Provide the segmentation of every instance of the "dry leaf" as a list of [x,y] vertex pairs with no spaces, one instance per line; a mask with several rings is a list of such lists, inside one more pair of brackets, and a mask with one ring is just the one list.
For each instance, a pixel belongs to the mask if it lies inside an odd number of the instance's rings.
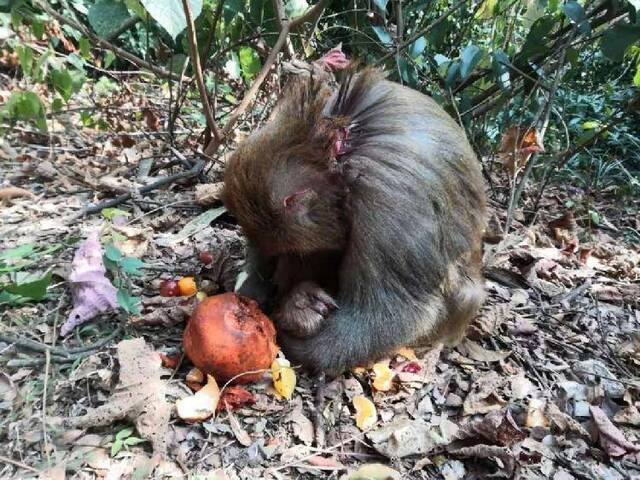
[[236,416],[230,411],[228,411],[228,417],[231,428],[236,438],[240,444],[246,447],[250,446],[253,443],[250,436],[246,431],[241,425]]
[[396,351],[395,355],[399,355],[410,361],[418,361],[418,359],[413,349],[405,347],[403,347]]
[[511,126],[502,136],[501,143],[498,154],[505,168],[512,176],[523,168],[524,168],[533,153],[544,151],[541,137],[535,128],[519,126]]
[[377,421],[377,411],[373,402],[364,396],[359,395],[353,398],[352,402],[356,411],[355,420],[356,420],[356,424],[362,431],[367,430],[374,426]]
[[224,186],[224,182],[216,182],[218,183],[202,184],[196,185],[195,194],[195,201],[198,205],[205,206],[209,206],[214,204],[220,202],[221,198],[220,196]]
[[525,424],[528,428],[543,427],[549,426],[549,422],[545,415],[546,400],[542,399],[532,398],[528,405],[527,414]]
[[381,464],[369,464],[361,466],[357,471],[350,474],[347,478],[347,480],[400,480],[404,477],[400,473],[385,465]]
[[381,362],[374,364],[372,368],[374,375],[373,387],[378,391],[389,391],[393,385],[393,380],[396,374],[389,368],[389,359]]
[[205,420],[212,416],[216,411],[217,406],[220,399],[220,390],[214,377],[207,374],[207,384],[193,395],[177,400],[176,405],[178,416],[189,423],[200,422]]
[[481,362],[495,362],[503,360],[512,353],[508,351],[492,351],[486,349],[476,342],[466,339],[463,344],[458,347],[468,357],[473,360]]
[[105,404],[88,410],[84,416],[63,419],[63,425],[68,428],[87,428],[97,426],[106,426],[116,421],[127,418],[134,423],[139,434],[151,442],[155,453],[164,456],[166,452],[168,424],[172,408],[165,398],[167,386],[160,378],[162,370],[160,356],[141,338],[120,341],[117,347],[117,354],[120,367],[119,382],[114,393]]
[[437,432],[437,428],[430,425],[419,419],[415,420],[411,420],[407,418],[400,418],[395,420],[390,424],[368,433],[367,436],[371,441],[375,449],[380,453],[391,458],[401,458],[412,455],[422,454],[426,454],[432,451],[437,447],[444,444],[447,441]]
[[590,406],[590,411],[595,425],[597,429],[595,433],[603,450],[609,455],[613,457],[619,457],[631,452],[636,452],[640,451],[640,446],[634,444],[627,440],[621,430],[616,427],[609,419],[604,411],[600,407],[594,406]]
[[504,385],[506,379],[501,377],[495,371],[490,371],[476,380],[472,386],[471,390],[465,399],[463,405],[463,411],[465,415],[470,415],[482,413],[487,413],[491,411],[500,409],[507,403],[496,391]]
[[290,363],[286,359],[276,358],[271,365],[273,384],[276,392],[282,397],[290,401],[296,385],[296,375],[294,370],[290,367]]
[[0,188],[0,201],[5,200],[16,198],[22,198],[26,197],[31,198],[35,198],[35,194],[28,190],[18,187],[10,186],[8,187]]

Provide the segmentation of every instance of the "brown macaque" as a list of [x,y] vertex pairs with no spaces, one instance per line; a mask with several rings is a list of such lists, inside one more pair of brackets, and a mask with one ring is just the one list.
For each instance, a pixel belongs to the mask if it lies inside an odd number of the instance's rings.
[[228,160],[223,200],[249,238],[248,276],[238,293],[256,298],[266,309],[270,299],[274,299],[272,314],[277,326],[280,345],[292,363],[332,375],[387,355],[403,346],[414,346],[439,341],[456,343],[483,302],[484,292],[481,270],[481,241],[485,224],[485,193],[479,164],[460,126],[429,97],[388,80],[375,69],[347,73],[338,86],[313,77],[292,82],[265,126],[245,140]]

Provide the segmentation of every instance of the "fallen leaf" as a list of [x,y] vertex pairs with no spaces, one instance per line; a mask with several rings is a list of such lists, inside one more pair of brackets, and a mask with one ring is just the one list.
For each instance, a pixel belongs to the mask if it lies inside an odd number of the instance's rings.
[[341,468],[345,466],[334,457],[322,457],[318,455],[315,455],[307,459],[307,462],[311,465],[322,467]]
[[503,472],[500,472],[500,477],[512,478],[515,467],[515,460],[513,452],[507,447],[488,445],[481,444],[473,446],[457,448],[450,448],[449,451],[451,454],[465,458],[489,459],[496,458],[496,462]]
[[432,451],[437,447],[445,443],[445,440],[437,433],[437,427],[434,427],[419,419],[413,420],[406,418],[400,418],[395,420],[390,424],[368,433],[367,436],[372,443],[374,448],[383,455],[390,458],[403,458],[411,455],[426,454]]
[[295,372],[288,361],[277,357],[273,362],[271,366],[272,377],[275,390],[280,396],[290,401],[296,385],[296,377]]
[[217,406],[220,399],[220,390],[214,377],[207,374],[207,384],[194,394],[176,401],[176,407],[178,416],[189,423],[200,422],[205,420],[212,416],[216,411]]
[[230,426],[234,435],[240,444],[246,447],[248,447],[253,443],[250,436],[246,431],[241,425],[236,416],[230,411],[228,411],[228,417]]
[[389,360],[385,360],[377,363],[373,365],[372,369],[375,376],[373,382],[373,386],[375,390],[385,392],[390,390],[393,385],[393,380],[396,374],[389,368]]
[[191,382],[202,383],[204,380],[204,375],[202,371],[197,368],[194,367],[190,369],[185,378],[187,382]]
[[493,351],[486,349],[476,342],[466,339],[463,344],[458,347],[462,353],[473,360],[481,362],[495,362],[503,360],[510,355],[511,352],[507,351]]
[[74,307],[60,330],[60,334],[65,337],[77,326],[89,321],[99,314],[115,310],[117,308],[116,289],[105,275],[106,271],[103,261],[103,250],[100,243],[98,231],[93,231],[79,247],[74,256],[69,277]]
[[68,428],[84,428],[109,425],[118,420],[127,419],[133,422],[140,436],[150,441],[156,454],[163,456],[166,454],[168,424],[172,407],[165,399],[167,389],[166,384],[159,378],[162,370],[160,357],[156,351],[141,338],[120,341],[117,347],[117,354],[120,367],[119,382],[111,396],[104,405],[94,408],[88,409],[85,415],[63,419],[63,425]]
[[221,194],[224,186],[224,182],[218,182],[216,183],[202,184],[196,185],[195,190],[195,201],[198,205],[205,206],[209,206],[213,204],[221,201]]
[[490,371],[477,379],[473,384],[470,392],[465,399],[463,405],[463,414],[468,415],[479,414],[501,409],[506,403],[497,390],[503,386],[506,380],[496,372]]
[[5,200],[16,198],[22,198],[26,197],[31,198],[35,198],[35,194],[28,190],[18,187],[10,186],[8,187],[0,188],[0,201]]
[[414,361],[417,362],[418,360],[414,350],[410,348],[404,347],[403,347],[396,351],[395,355],[399,355],[410,361]]
[[518,426],[512,416],[509,408],[504,408],[498,411],[491,412],[485,416],[475,421],[473,421],[459,430],[455,439],[462,440],[482,438],[482,443],[489,443],[504,446],[510,446],[524,439],[526,436],[525,432]]
[[607,454],[613,457],[619,457],[631,452],[636,452],[640,451],[640,446],[634,444],[627,440],[624,435],[609,419],[604,411],[600,407],[594,406],[590,406],[590,412],[597,430],[594,431],[595,439],[599,441],[600,445]]
[[373,402],[364,396],[359,395],[353,398],[352,402],[356,411],[355,420],[356,420],[356,424],[362,431],[367,430],[374,426],[377,421],[377,411]]
[[293,431],[294,435],[306,445],[312,445],[315,436],[313,423],[304,415],[301,402],[299,401],[287,418],[288,422],[292,423]]
[[385,465],[381,464],[369,464],[361,466],[357,471],[350,474],[347,478],[347,480],[400,480],[404,477],[400,473]]
[[549,426],[549,422],[545,415],[546,400],[542,399],[532,398],[529,402],[528,406],[526,419],[525,424],[528,428],[545,427]]

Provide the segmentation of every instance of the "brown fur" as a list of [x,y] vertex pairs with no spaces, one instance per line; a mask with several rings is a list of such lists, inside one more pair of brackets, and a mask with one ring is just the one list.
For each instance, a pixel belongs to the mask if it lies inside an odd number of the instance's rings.
[[[241,145],[230,159],[225,175],[224,201],[245,231],[262,264],[251,273],[262,282],[250,281],[241,293],[265,297],[264,286],[273,285],[277,291],[276,320],[282,319],[279,340],[288,358],[313,370],[338,373],[343,369],[378,358],[402,346],[441,339],[453,341],[460,337],[484,298],[480,259],[485,217],[484,187],[478,162],[460,127],[429,97],[384,79],[378,71],[368,69],[346,76],[337,90],[311,80],[299,81],[290,88],[266,125]],[[335,149],[341,134],[348,130],[344,149]]]

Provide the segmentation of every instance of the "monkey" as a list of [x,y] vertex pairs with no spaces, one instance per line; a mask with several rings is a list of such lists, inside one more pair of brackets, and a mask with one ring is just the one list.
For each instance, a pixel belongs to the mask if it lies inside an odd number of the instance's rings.
[[430,97],[387,79],[380,70],[365,68],[348,70],[336,86],[323,79],[308,78],[292,80],[264,126],[243,141],[228,159],[224,174],[223,202],[242,228],[249,245],[247,279],[237,293],[252,297],[272,313],[278,333],[278,341],[288,359],[314,373],[334,376],[352,367],[364,365],[397,351],[400,347],[426,345],[439,341],[455,345],[484,301],[484,280],[482,274],[482,238],[485,227],[485,191],[479,163],[461,127]]

